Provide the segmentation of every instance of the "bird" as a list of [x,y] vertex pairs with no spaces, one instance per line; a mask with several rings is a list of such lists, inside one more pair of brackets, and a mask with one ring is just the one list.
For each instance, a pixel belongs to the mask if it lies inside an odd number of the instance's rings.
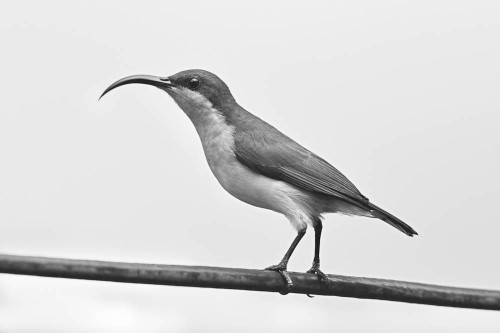
[[148,75],[134,75],[122,78],[109,86],[102,94],[99,99],[115,88],[130,84],[142,84],[154,86],[167,93],[191,120],[199,136],[209,167],[222,187],[233,196],[247,204],[281,213],[287,218],[296,232],[296,236],[278,265],[267,266],[266,270],[278,272],[283,278],[287,291],[292,289],[293,283],[287,271],[288,263],[292,254],[305,234],[308,227],[314,228],[315,243],[313,262],[307,273],[315,274],[324,282],[331,283],[330,279],[320,268],[320,244],[323,225],[323,214],[334,213],[375,218],[385,222],[408,236],[418,235],[416,231],[400,219],[374,204],[358,190],[356,186],[336,168],[271,125],[248,111],[238,104],[228,86],[216,75],[208,71],[199,69],[189,69],[167,77]]

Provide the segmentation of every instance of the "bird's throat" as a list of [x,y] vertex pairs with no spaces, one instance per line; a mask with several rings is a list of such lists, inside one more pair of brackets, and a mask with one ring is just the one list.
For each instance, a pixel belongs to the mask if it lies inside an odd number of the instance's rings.
[[211,102],[201,94],[190,90],[182,89],[173,90],[170,94],[174,100],[190,119],[198,132],[208,163],[217,178],[223,177],[220,171],[224,164],[228,163],[234,158],[234,127],[228,124],[221,112],[214,108]]
[[183,88],[176,88],[168,93],[190,119],[198,132],[204,148],[212,146],[214,141],[224,141],[227,143],[222,145],[232,151],[232,143],[234,143],[234,128],[226,122],[224,115],[218,110],[214,108],[212,103],[208,99],[198,92]]

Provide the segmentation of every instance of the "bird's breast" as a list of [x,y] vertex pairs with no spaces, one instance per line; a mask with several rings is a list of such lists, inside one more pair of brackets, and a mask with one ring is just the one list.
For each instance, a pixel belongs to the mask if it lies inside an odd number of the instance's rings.
[[226,123],[222,115],[212,114],[212,116],[203,119],[204,126],[196,126],[200,137],[207,161],[211,170],[224,189],[237,198],[247,203],[260,207],[269,208],[262,196],[266,196],[265,182],[267,178],[252,171],[238,161],[234,153],[234,139],[235,131],[234,127]]
[[272,210],[286,215],[297,230],[302,229],[306,224],[311,223],[310,216],[314,212],[310,211],[309,197],[294,186],[283,181],[273,179],[256,172],[250,169],[238,161],[234,153],[234,128],[224,123],[209,127],[199,132],[208,164],[216,178],[225,190],[238,199],[250,205]]
[[265,176],[250,169],[238,161],[234,153],[235,143],[235,128],[226,122],[225,117],[213,107],[211,103],[198,93],[183,90],[171,95],[192,121],[199,135],[207,161],[214,175],[225,190],[238,199],[249,204],[285,214],[299,230],[311,214],[309,210],[308,197],[296,187],[283,181],[276,180]]
[[293,206],[291,200],[291,192],[296,191],[291,186],[283,182],[272,179],[255,172],[247,167],[237,160],[234,152],[235,136],[235,128],[226,122],[224,116],[220,114],[217,110],[207,110],[204,112],[198,112],[190,117],[198,132],[209,167],[223,188],[232,195],[242,201],[255,206],[272,210],[284,213]]

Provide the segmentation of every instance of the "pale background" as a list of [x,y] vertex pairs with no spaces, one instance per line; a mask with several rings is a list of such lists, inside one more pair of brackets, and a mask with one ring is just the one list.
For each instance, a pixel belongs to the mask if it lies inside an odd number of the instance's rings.
[[[412,225],[421,235],[412,239],[376,220],[328,215],[323,235],[322,264],[325,272],[469,287],[500,289],[499,240],[500,150],[500,3],[496,1],[409,1],[247,2],[162,1],[71,2],[3,1],[0,12],[0,74],[0,253],[137,262],[258,268],[277,263],[295,235],[283,216],[249,206],[226,194],[208,169],[196,132],[186,116],[165,93],[151,87],[134,85],[117,89],[98,102],[99,94],[116,79],[133,74],[169,75],[188,68],[204,68],[222,76],[239,102],[339,168],[373,201]],[[378,301],[264,293],[125,284],[0,275],[0,332],[302,332],[306,331],[375,332],[499,332],[500,316],[497,312],[447,308]],[[299,246],[290,264],[290,270],[308,270],[314,251],[311,231]]]

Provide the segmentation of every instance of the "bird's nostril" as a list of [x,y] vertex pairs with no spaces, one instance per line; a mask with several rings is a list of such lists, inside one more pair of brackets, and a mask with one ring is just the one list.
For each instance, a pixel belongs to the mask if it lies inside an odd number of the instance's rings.
[[170,80],[169,77],[160,77],[159,79],[162,81],[169,81]]

